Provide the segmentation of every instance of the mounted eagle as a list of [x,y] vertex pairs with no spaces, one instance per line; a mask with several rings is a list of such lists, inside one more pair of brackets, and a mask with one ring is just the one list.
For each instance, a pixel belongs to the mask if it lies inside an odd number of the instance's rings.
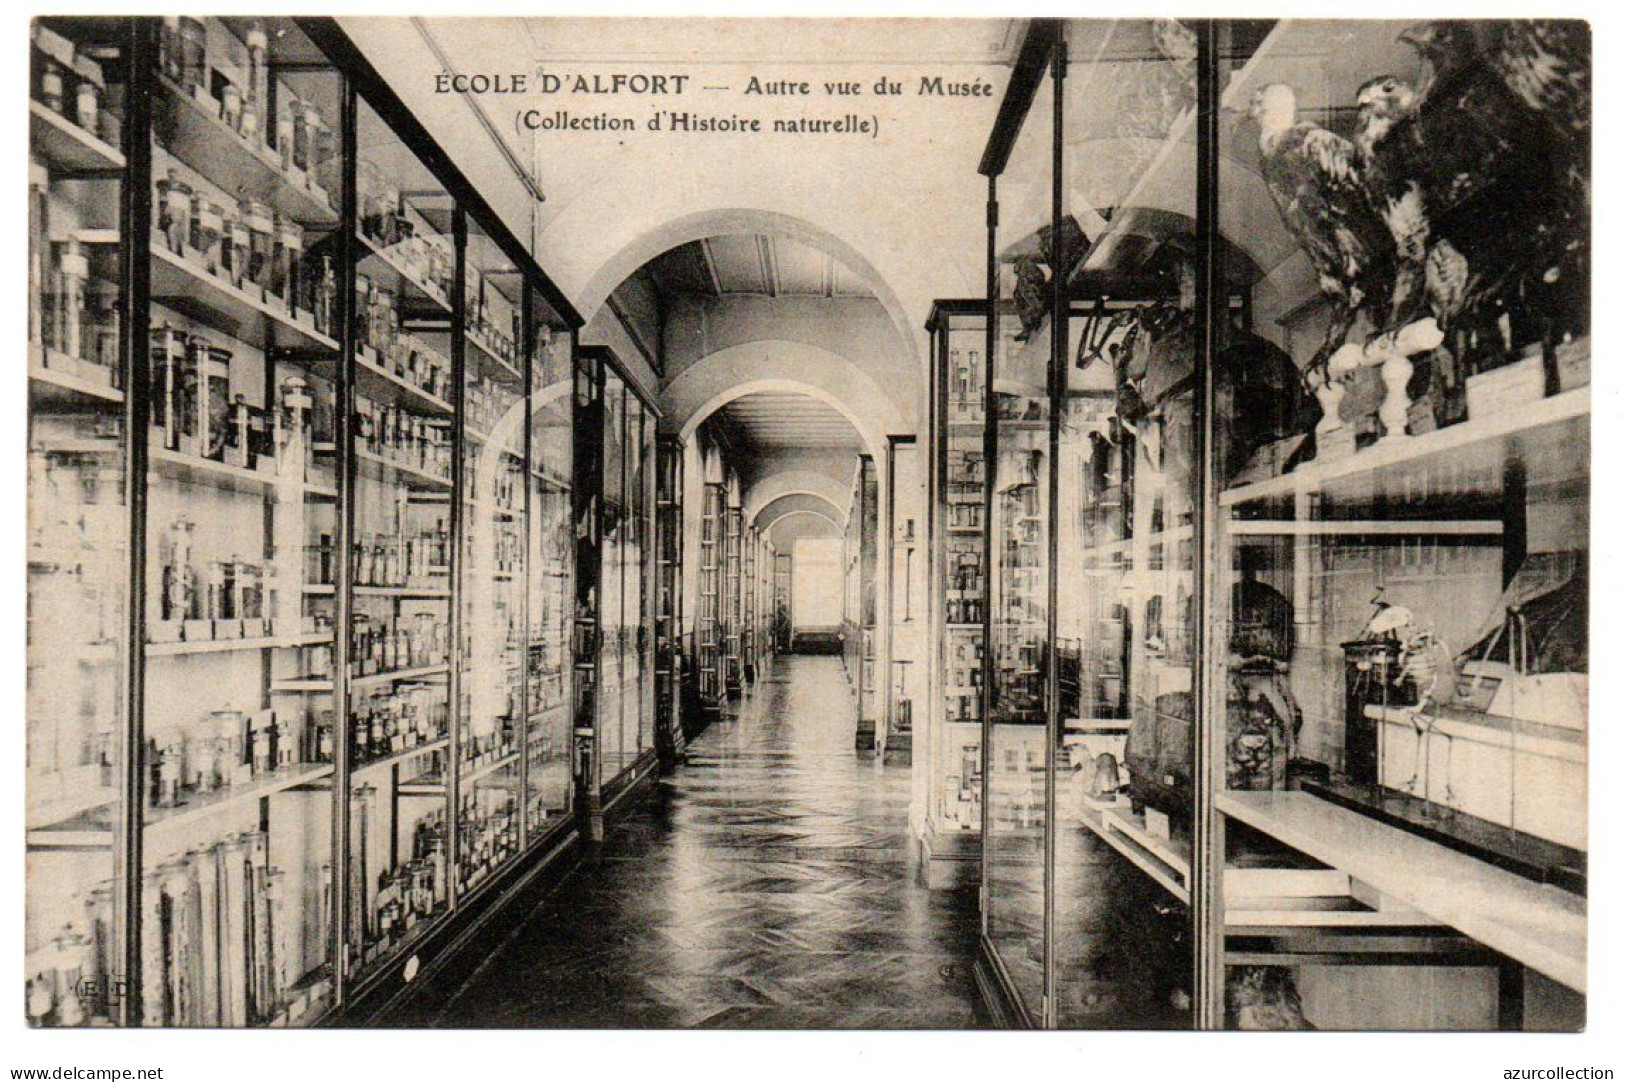
[[1572,323],[1557,314],[1551,288],[1563,278],[1583,286],[1584,242],[1589,202],[1587,40],[1552,28],[1575,25],[1509,21],[1490,24],[1481,41],[1467,22],[1439,21],[1417,25],[1400,35],[1425,61],[1419,86],[1389,74],[1368,81],[1358,92],[1359,115],[1355,137],[1359,173],[1392,238],[1398,260],[1389,308],[1391,326],[1403,326],[1430,310],[1461,352],[1503,351],[1498,325],[1503,316]]
[[1334,304],[1334,313],[1325,340],[1309,366],[1309,372],[1320,372],[1363,312],[1374,327],[1386,326],[1394,245],[1389,232],[1370,201],[1367,188],[1360,175],[1356,148],[1349,140],[1314,123],[1299,120],[1295,91],[1282,83],[1261,87],[1253,96],[1248,114],[1260,125],[1259,145],[1263,178],[1285,225],[1306,253],[1317,276],[1321,292]]

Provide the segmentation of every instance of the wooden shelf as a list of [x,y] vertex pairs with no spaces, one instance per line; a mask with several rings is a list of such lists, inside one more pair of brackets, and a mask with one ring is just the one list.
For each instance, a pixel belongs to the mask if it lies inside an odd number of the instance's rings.
[[433,741],[376,758],[352,767],[352,776],[389,767],[422,755],[449,748],[449,737],[441,737]]
[[356,596],[385,597],[434,600],[447,599],[452,595],[449,587],[442,587],[418,585],[404,586],[354,586],[353,590]]
[[309,181],[283,171],[278,153],[235,132],[217,115],[218,103],[200,101],[160,74],[154,81],[158,92],[154,118],[155,135],[160,147],[236,199],[247,199],[268,204],[279,213],[315,228],[332,228],[340,220],[328,194],[311,189]]
[[1578,992],[1586,989],[1586,899],[1554,887],[1545,886],[1304,792],[1227,792],[1216,797],[1218,810],[1314,858]]
[[356,367],[358,391],[367,397],[423,412],[445,417],[452,417],[455,411],[452,404],[386,369],[380,356],[371,348],[362,348],[356,352]]
[[360,253],[357,272],[375,281],[385,279],[397,288],[393,291],[407,301],[415,302],[418,307],[426,307],[438,316],[450,318],[453,303],[440,290],[419,278],[401,262],[393,250],[381,247],[378,243],[358,230],[356,236]]
[[1224,529],[1233,536],[1281,536],[1304,537],[1335,536],[1412,536],[1439,537],[1448,536],[1497,537],[1503,534],[1503,523],[1495,520],[1257,520],[1238,519],[1227,522]]
[[51,110],[40,102],[29,100],[30,148],[38,154],[58,173],[81,174],[118,172],[126,166],[126,160],[121,151]]
[[273,474],[228,465],[224,463],[158,447],[150,447],[149,461],[152,472],[159,477],[182,484],[194,485],[258,496],[264,496],[277,486],[277,480]]
[[365,465],[374,472],[380,474],[392,474],[404,480],[407,488],[414,490],[441,493],[450,491],[453,484],[452,479],[428,472],[420,468],[396,461],[373,452],[357,449],[356,454],[357,462]]
[[155,241],[148,246],[151,253],[151,292],[153,303],[163,305],[262,351],[277,347],[313,352],[338,352],[339,342],[317,331],[310,319],[297,319],[280,300],[273,302],[234,286]]
[[470,354],[474,356],[487,367],[510,379],[522,380],[522,373],[513,363],[501,357],[481,340],[472,335],[464,334],[464,341],[470,348]]
[[151,841],[165,832],[212,814],[259,800],[287,790],[315,783],[331,776],[333,772],[332,764],[306,763],[283,768],[239,786],[224,787],[207,794],[191,794],[183,804],[170,808],[148,808],[144,814],[144,839]]
[[521,755],[520,749],[515,749],[479,767],[469,767],[465,765],[460,771],[460,781],[464,784],[471,784],[506,767],[517,765]]
[[[1257,501],[1319,491],[1338,481],[1364,479],[1381,480],[1383,474],[1426,466],[1432,460],[1487,450],[1495,443],[1556,426],[1578,425],[1588,421],[1591,409],[1590,387],[1582,387],[1530,403],[1523,409],[1468,421],[1421,435],[1384,440],[1332,462],[1310,460],[1289,474],[1232,488],[1220,494],[1220,506],[1235,507]],[[1568,429],[1558,427],[1553,435],[1560,439]]]
[[299,635],[266,637],[247,639],[222,639],[191,642],[175,642],[147,643],[145,650],[148,657],[172,657],[285,648],[324,644],[332,641],[331,633],[313,632]]
[[[400,682],[424,679],[449,673],[449,667],[446,663],[352,677],[348,680],[351,688],[362,688]],[[291,694],[313,692],[329,692],[333,690],[334,680],[326,678],[295,678],[272,681],[270,692]]]
[[106,383],[94,381],[73,373],[72,369],[84,367],[65,355],[47,350],[38,343],[29,343],[28,366],[31,394],[35,399],[43,401],[58,401],[77,406],[90,402],[102,402],[110,404],[123,404],[125,396],[123,392]]
[[[1350,874],[1338,868],[1288,867],[1227,867],[1224,874],[1227,931],[1285,928],[1415,928],[1435,925],[1427,916],[1404,904],[1395,905],[1384,896],[1376,906],[1364,904]],[[1103,806],[1082,800],[1079,821],[1183,904],[1189,905],[1190,839],[1178,835],[1166,840],[1147,831],[1142,817],[1133,813],[1125,799],[1116,804]]]

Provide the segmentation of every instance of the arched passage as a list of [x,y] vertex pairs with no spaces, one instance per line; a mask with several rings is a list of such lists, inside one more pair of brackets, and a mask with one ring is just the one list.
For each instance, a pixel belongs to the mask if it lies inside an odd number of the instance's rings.
[[662,424],[677,428],[686,442],[706,419],[731,402],[754,393],[800,393],[831,406],[847,418],[861,438],[866,453],[875,456],[883,453],[885,433],[898,429],[900,412],[884,389],[857,366],[835,354],[802,343],[771,340],[726,348],[689,367],[666,387],[661,396]]

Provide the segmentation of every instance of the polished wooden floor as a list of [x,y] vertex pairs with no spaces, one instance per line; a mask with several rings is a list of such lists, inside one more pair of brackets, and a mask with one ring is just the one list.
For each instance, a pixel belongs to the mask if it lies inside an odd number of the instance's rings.
[[451,1027],[959,1028],[985,1025],[971,975],[976,923],[974,892],[928,892],[915,884],[907,826],[909,768],[888,767],[853,752],[853,702],[838,657],[799,657],[777,660],[732,717],[714,725],[690,747],[687,763],[609,833],[604,846],[523,919],[466,983],[435,1003],[414,1003],[393,1023]]

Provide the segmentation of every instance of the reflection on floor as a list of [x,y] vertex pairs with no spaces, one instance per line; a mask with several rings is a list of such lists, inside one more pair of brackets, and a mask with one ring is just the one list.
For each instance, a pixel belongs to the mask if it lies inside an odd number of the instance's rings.
[[928,892],[914,884],[907,831],[908,771],[879,766],[854,754],[851,697],[837,658],[801,657],[777,660],[733,719],[716,724],[690,748],[689,763],[611,832],[601,854],[565,880],[463,987],[439,1002],[416,1004],[394,1024],[469,1027],[931,1028],[983,1026],[971,972],[976,930],[975,892]]

